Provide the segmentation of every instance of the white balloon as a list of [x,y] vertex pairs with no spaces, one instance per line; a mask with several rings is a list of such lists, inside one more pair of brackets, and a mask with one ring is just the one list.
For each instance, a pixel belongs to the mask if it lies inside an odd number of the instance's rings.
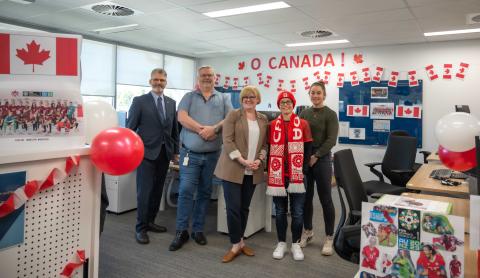
[[103,101],[99,101],[95,100],[93,101],[88,101],[84,103],[85,117],[86,143],[90,144],[95,136],[100,132],[106,129],[118,126],[118,118],[117,113],[110,103]]
[[438,143],[446,149],[455,152],[462,152],[470,150],[475,147],[475,136],[480,134],[480,124],[477,118],[470,114],[462,112],[455,112],[444,116],[437,123],[435,133]]

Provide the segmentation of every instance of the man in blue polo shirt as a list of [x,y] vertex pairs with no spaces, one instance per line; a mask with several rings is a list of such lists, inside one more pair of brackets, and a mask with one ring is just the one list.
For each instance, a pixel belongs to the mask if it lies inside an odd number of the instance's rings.
[[[179,192],[176,222],[176,235],[169,248],[170,251],[177,251],[189,238],[188,230],[190,216],[192,216],[192,237],[199,245],[205,245],[207,241],[203,232],[206,214],[212,190],[212,183],[213,173],[219,156],[222,143],[221,132],[223,121],[232,107],[229,95],[222,94],[214,89],[215,75],[212,66],[203,66],[198,69],[197,77],[199,89],[188,93],[182,98],[178,108],[178,120],[183,126],[180,136],[182,144],[180,151],[180,175]],[[196,191],[196,200],[193,199]]]

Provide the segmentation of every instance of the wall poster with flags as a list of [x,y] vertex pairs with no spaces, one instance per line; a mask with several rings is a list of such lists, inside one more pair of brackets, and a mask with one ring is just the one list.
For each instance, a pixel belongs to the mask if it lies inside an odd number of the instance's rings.
[[5,33],[0,32],[0,141],[5,149],[12,147],[30,151],[50,149],[68,148],[84,145],[85,141],[84,133],[83,108],[80,92],[80,85],[81,77],[80,68],[81,36],[75,35],[44,33],[10,32]]
[[375,145],[386,145],[389,133],[389,131],[398,130],[405,130],[412,136],[417,137],[417,147],[421,149],[422,143],[422,105],[423,81],[415,78],[417,86],[410,86],[411,80],[397,80],[396,87],[388,86],[388,81],[384,80],[379,83],[373,82],[360,82],[360,85],[352,86],[350,81],[344,82],[343,87],[339,89],[339,122],[348,123],[350,136],[339,137],[339,143],[348,144]]

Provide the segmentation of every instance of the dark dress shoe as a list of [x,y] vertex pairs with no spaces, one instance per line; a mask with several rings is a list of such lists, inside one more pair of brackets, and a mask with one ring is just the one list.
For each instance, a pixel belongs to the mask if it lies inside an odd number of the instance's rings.
[[170,251],[175,251],[179,249],[183,246],[183,244],[187,242],[189,238],[189,235],[187,231],[185,230],[181,231],[176,231],[176,234],[174,239],[170,245],[169,248]]
[[149,231],[151,231],[157,233],[165,233],[167,230],[167,228],[163,226],[158,225],[153,223],[149,223],[147,229]]
[[201,245],[205,245],[207,244],[207,240],[203,232],[192,232],[192,237],[195,241],[197,244]]
[[146,232],[147,231],[143,231],[141,232],[137,232],[136,235],[136,241],[141,244],[148,244],[149,242],[149,238]]

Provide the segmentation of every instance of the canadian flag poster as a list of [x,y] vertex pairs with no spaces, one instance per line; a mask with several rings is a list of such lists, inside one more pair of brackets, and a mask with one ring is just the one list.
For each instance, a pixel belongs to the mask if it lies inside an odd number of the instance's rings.
[[0,33],[0,74],[29,74],[71,76],[75,76],[79,75],[79,59],[78,38],[27,35]]
[[357,71],[352,71],[351,73],[350,71],[351,82],[351,86],[358,86],[359,84],[358,76]]
[[421,110],[422,110],[421,106],[417,105],[410,106],[402,105],[397,105],[396,108],[396,117],[403,118],[421,118]]
[[397,87],[398,81],[399,72],[395,71],[392,71],[390,75],[389,81],[388,82],[388,86],[395,87]]
[[452,64],[444,64],[443,80],[444,79],[451,79],[452,77]]
[[372,80],[378,83],[382,80],[381,79],[384,69],[383,67],[379,67],[377,66],[375,70],[375,73],[373,77],[372,76]]
[[0,123],[4,123],[0,136],[0,142],[4,150],[16,150],[20,149],[34,153],[39,151],[84,146],[86,141],[85,134],[85,120],[87,113],[80,94],[80,83],[81,79],[80,64],[80,56],[82,40],[81,36],[64,34],[13,32],[0,32],[0,108],[5,113],[0,113]]
[[369,106],[367,105],[347,105],[347,116],[358,117],[369,117]]
[[324,77],[323,79],[324,83],[328,85],[331,73],[330,71],[325,71],[324,73]]
[[469,66],[469,64],[467,63],[462,63],[464,62],[460,63],[459,69],[458,70],[456,74],[456,77],[462,80],[464,80],[466,71],[468,70]]
[[416,76],[416,70],[412,70],[408,72],[408,78],[409,86],[411,87],[418,86],[419,84],[419,83]]
[[362,69],[362,74],[363,82],[367,83],[371,81],[370,70],[368,67]]
[[430,80],[432,81],[438,78],[438,74],[435,72],[434,67],[433,65],[429,65],[425,67],[425,68],[427,72],[427,74]]

